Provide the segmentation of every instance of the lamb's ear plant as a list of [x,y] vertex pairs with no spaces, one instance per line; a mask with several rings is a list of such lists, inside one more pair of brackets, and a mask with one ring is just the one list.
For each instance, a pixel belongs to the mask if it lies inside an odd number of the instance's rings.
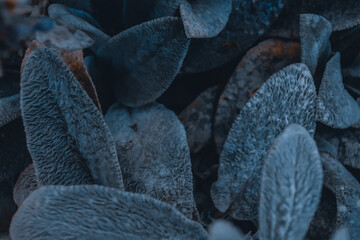
[[58,51],[44,46],[40,46],[29,54],[26,60],[21,77],[21,107],[28,147],[33,160],[36,173],[40,185],[49,184],[60,184],[69,185],[94,183],[123,189],[122,175],[117,158],[116,149],[110,132],[100,112],[62,59]]
[[128,108],[118,104],[114,104],[108,111],[105,118],[113,136],[116,146],[118,155],[118,159],[121,166],[123,175],[125,190],[131,192],[146,194],[153,197],[168,203],[172,205],[189,218],[198,218],[198,214],[193,195],[193,179],[191,169],[191,163],[190,154],[186,138],[186,133],[181,123],[174,113],[160,104],[152,103],[142,107],[134,108]]
[[22,204],[22,203],[28,196],[31,192],[35,191],[39,187],[35,171],[33,164],[31,164],[22,171],[14,187],[13,192],[13,197],[14,201],[18,207]]
[[311,136],[315,133],[315,105],[316,95],[315,88],[311,74],[305,64],[293,64],[271,76],[242,109],[231,129],[220,156],[220,164],[218,172],[218,180],[213,185],[211,191],[211,196],[216,208],[223,212],[229,212],[232,217],[242,220],[250,219],[251,220],[257,218],[260,190],[261,172],[263,161],[274,140],[289,124],[296,123],[305,127]]
[[217,220],[209,226],[209,240],[245,240],[245,237],[242,232],[229,222],[228,222],[224,220]]
[[89,186],[44,186],[33,192],[22,204],[13,219],[10,229],[10,236],[12,240],[29,239],[90,239],[185,239],[204,240],[208,237],[206,232],[200,224],[187,218],[168,204],[145,195],[124,192],[117,189],[95,185]]
[[16,94],[8,97],[0,98],[0,128],[13,120],[14,120],[20,117],[21,116],[20,105],[20,94]]
[[277,137],[264,162],[262,174],[260,199],[259,216],[260,238],[263,240],[270,240],[303,239],[319,204],[323,180],[323,172],[319,153],[315,142],[305,128],[296,124],[289,126]]

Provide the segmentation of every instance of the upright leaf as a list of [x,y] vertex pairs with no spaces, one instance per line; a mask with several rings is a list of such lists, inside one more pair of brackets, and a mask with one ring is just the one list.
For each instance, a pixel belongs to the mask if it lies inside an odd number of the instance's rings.
[[207,239],[207,234],[201,225],[188,219],[169,205],[145,195],[123,192],[116,189],[100,186],[49,186],[42,187],[31,194],[21,206],[13,219],[10,229],[10,235],[12,240],[25,239],[118,239]]
[[146,194],[158,199],[169,203],[176,208],[186,216],[190,218],[197,215],[193,194],[193,180],[192,176],[190,155],[186,139],[186,134],[182,125],[174,113],[159,104],[153,103],[142,107],[129,109],[116,104],[111,107],[106,115],[106,120],[114,137],[116,144],[119,160],[124,176],[124,184],[127,191]]
[[186,35],[190,38],[211,38],[216,36],[223,30],[227,23],[232,9],[232,0],[183,0],[180,5],[180,12],[183,22],[185,29]]
[[360,120],[360,106],[356,102],[352,96],[344,89],[343,81],[341,73],[340,58],[340,54],[336,53],[329,61],[326,66],[324,74],[320,87],[318,95],[317,103],[316,116],[319,121],[334,128],[347,128],[356,123]]
[[104,66],[104,70],[115,78],[115,89],[118,100],[124,104],[133,107],[143,105],[153,101],[159,97],[169,86],[179,71],[188,49],[189,43],[189,39],[187,39],[180,19],[173,17],[166,17],[147,22],[124,31],[112,38],[98,50],[97,54],[100,61]]
[[301,50],[301,62],[306,64],[309,68],[313,76],[319,63],[322,63],[327,60],[330,55],[331,51],[331,47],[329,39],[332,31],[331,23],[326,19],[318,15],[312,14],[300,14],[300,28]]
[[272,143],[276,136],[282,132],[284,128],[290,124],[295,123],[302,125],[313,135],[315,130],[315,104],[316,96],[315,87],[310,73],[307,67],[303,64],[293,64],[273,75],[264,84],[254,95],[243,108],[232,127],[220,157],[220,164],[218,174],[218,181],[213,184],[211,194],[216,207],[223,213],[231,207],[230,211],[231,215],[237,219],[252,219],[256,217],[260,191],[261,171],[263,160]]
[[323,177],[322,165],[320,160],[320,156],[314,140],[302,126],[294,124],[289,126],[277,137],[264,162],[261,187],[259,214],[260,235],[262,240],[271,239],[277,240],[296,239],[304,239],[308,228],[320,201]]
[[123,188],[121,172],[117,159],[116,149],[110,132],[101,114],[92,101],[63,61],[58,53],[41,45],[29,55],[23,70],[21,82],[21,107],[27,139],[27,144],[33,160],[36,173],[40,184],[62,184],[66,185],[95,183],[119,188]]

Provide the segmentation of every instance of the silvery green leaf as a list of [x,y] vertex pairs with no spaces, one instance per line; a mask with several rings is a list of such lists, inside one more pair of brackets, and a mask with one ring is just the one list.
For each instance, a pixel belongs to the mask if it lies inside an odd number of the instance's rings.
[[274,143],[267,156],[263,166],[260,199],[259,214],[260,238],[263,240],[272,239],[276,240],[299,239],[304,238],[320,201],[323,177],[323,171],[319,153],[315,142],[305,128],[296,124],[288,126],[275,140]]
[[321,154],[324,170],[324,185],[332,191],[336,195],[337,203],[337,228],[346,227],[349,231],[351,239],[360,239],[360,185],[358,181],[350,174],[342,164],[330,155],[326,153]]
[[180,5],[180,12],[181,16],[184,26],[187,37],[192,38],[211,38],[217,36],[225,27],[228,21],[230,14],[232,10],[232,0],[183,0]]
[[248,51],[239,63],[231,78],[226,85],[224,90],[219,99],[214,122],[214,139],[217,147],[218,153],[220,153],[233,123],[241,110],[252,96],[271,75],[292,63],[296,63],[300,61],[300,43],[293,41],[286,41],[273,39],[269,39],[262,42]]
[[100,112],[64,62],[59,53],[50,48],[40,46],[30,53],[25,64],[21,78],[21,107],[28,147],[33,160],[36,173],[40,185],[49,184],[62,184],[66,185],[79,184],[87,184],[94,183],[123,189],[123,185],[120,167],[117,158],[116,149],[110,132]]
[[242,232],[234,226],[231,223],[224,220],[216,220],[209,228],[209,240],[245,240],[245,238]]
[[208,89],[203,92],[184,110],[180,113],[179,118],[183,125],[186,131],[188,145],[191,153],[196,153],[200,151],[210,140],[212,136],[213,120],[220,91],[220,86],[216,86]]
[[79,17],[73,14],[70,9],[62,5],[58,4],[53,4],[48,7],[48,13],[50,17],[57,21],[59,21],[74,29],[83,31],[91,38],[94,40],[94,44],[90,48],[95,52],[111,37],[104,33],[96,27]]
[[254,219],[257,215],[257,208],[259,199],[261,171],[263,160],[272,143],[276,136],[282,132],[284,128],[290,124],[295,123],[302,125],[313,135],[315,130],[315,105],[316,95],[315,88],[311,74],[308,69],[304,64],[293,64],[276,73],[269,78],[242,109],[231,129],[228,137],[220,157],[220,165],[218,173],[218,181],[213,184],[211,193],[213,201],[217,209],[224,212],[232,205],[243,206],[244,212],[237,211],[234,215],[230,212],[231,216],[237,219]]
[[95,42],[86,34],[80,30],[70,28],[67,26],[56,23],[52,29],[46,32],[42,32],[38,31],[34,34],[37,41],[48,44],[57,48],[67,50],[75,50],[84,49],[90,47]]
[[140,106],[153,101],[159,97],[169,86],[179,71],[188,49],[189,43],[189,39],[187,39],[180,19],[173,17],[164,17],[135,26],[120,33],[112,38],[98,50],[97,54],[99,62],[103,64],[105,72],[115,78],[115,88],[117,99],[124,104],[133,107]]
[[340,54],[336,53],[329,61],[326,66],[323,78],[320,87],[318,95],[317,104],[316,114],[317,120],[321,122],[334,128],[347,128],[359,121],[360,121],[360,107],[349,93],[345,90],[341,73],[340,58]]
[[340,229],[336,231],[334,235],[332,236],[331,240],[351,240],[349,234],[348,230],[345,228],[340,228]]
[[0,127],[4,126],[5,125],[11,121],[20,117],[21,116],[20,105],[20,96],[21,95],[17,94],[9,97],[0,98]]
[[275,20],[281,11],[284,5],[284,0],[232,0],[232,11],[226,26],[216,37],[208,39],[192,39],[187,56],[184,62],[183,71],[187,73],[203,72],[220,66],[230,61],[238,56],[246,50],[258,40]]
[[14,201],[18,207],[22,204],[22,202],[26,199],[28,195],[39,187],[35,171],[33,164],[30,165],[24,169],[20,175],[14,187],[13,194]]
[[93,185],[91,186],[45,186],[33,192],[22,204],[14,217],[10,227],[10,235],[12,240],[27,239],[35,239],[40,240],[45,239],[124,239],[190,239],[203,240],[207,239],[207,233],[200,224],[187,218],[170,205],[145,195],[124,192],[117,189],[106,187]]
[[332,32],[331,24],[328,20],[321,16],[313,14],[300,14],[300,28],[301,50],[301,62],[308,66],[314,77],[316,69],[320,62],[328,61],[327,60],[330,55],[331,51],[330,39],[329,39]]
[[124,178],[124,184],[127,191],[146,194],[163,201],[169,203],[190,219],[197,215],[197,212],[193,196],[193,179],[191,169],[191,161],[184,128],[174,113],[158,103],[153,103],[142,107],[136,108],[127,108],[117,104],[113,105],[108,111],[106,115],[106,121],[114,138]]

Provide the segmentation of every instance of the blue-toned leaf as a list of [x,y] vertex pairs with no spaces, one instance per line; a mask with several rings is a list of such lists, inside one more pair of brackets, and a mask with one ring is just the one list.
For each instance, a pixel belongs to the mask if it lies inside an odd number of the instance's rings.
[[124,28],[128,28],[140,24],[147,21],[154,20],[154,19],[169,16],[174,16],[177,9],[181,1],[182,0],[123,0],[123,7],[122,11]]
[[332,32],[331,24],[328,20],[321,16],[313,14],[300,14],[300,28],[301,50],[301,62],[306,64],[314,77],[317,66],[322,62],[326,62],[331,52],[331,47],[329,38]]
[[106,115],[106,120],[115,140],[120,164],[123,172],[125,189],[131,192],[146,194],[170,204],[175,207],[186,216],[190,218],[197,215],[193,194],[193,180],[192,176],[190,155],[186,139],[186,134],[184,128],[174,113],[157,103],[153,103],[142,107],[130,109],[116,104],[111,107]]
[[324,170],[324,185],[332,191],[336,195],[337,203],[337,228],[346,227],[349,231],[351,239],[360,239],[360,185],[358,181],[350,174],[342,164],[330,155],[326,153],[321,154]]
[[230,61],[238,56],[258,40],[275,20],[280,12],[284,4],[284,0],[232,0],[232,11],[226,26],[216,38],[206,39],[193,39],[190,46],[189,51],[185,60],[183,69],[185,72],[192,73],[206,71],[224,64]]
[[186,131],[187,141],[191,152],[196,153],[200,151],[210,140],[212,136],[213,120],[220,91],[221,88],[219,86],[215,86],[208,89],[201,93],[185,110],[180,113],[179,118],[183,125]]
[[21,107],[27,139],[28,148],[32,157],[39,184],[62,184],[66,185],[95,183],[119,188],[123,188],[121,172],[117,159],[116,149],[110,132],[101,114],[85,91],[63,61],[58,53],[49,48],[41,46],[29,54],[23,70],[21,82]]
[[311,74],[308,69],[304,64],[294,64],[287,67],[270,77],[242,109],[231,129],[228,137],[220,157],[220,164],[218,174],[218,181],[213,184],[211,194],[216,208],[224,212],[231,206],[230,212],[233,217],[237,219],[252,219],[256,218],[260,191],[261,171],[263,160],[272,144],[276,136],[282,132],[284,128],[290,124],[295,123],[302,125],[313,135],[315,130],[315,105],[316,95],[315,88]]
[[271,239],[277,240],[300,239],[304,238],[320,201],[323,178],[323,171],[319,153],[315,142],[305,128],[296,124],[289,126],[277,137],[264,162],[261,187],[259,213],[260,237],[262,240]]
[[64,5],[68,7],[74,8],[75,9],[79,9],[84,11],[88,13],[91,13],[93,9],[92,2],[91,0],[54,0],[48,0],[50,4],[55,4],[55,3]]
[[344,89],[343,80],[341,73],[340,58],[340,54],[336,53],[329,61],[326,66],[323,78],[320,87],[318,95],[317,104],[316,116],[318,121],[319,121],[334,128],[347,128],[356,123],[360,120],[360,106],[356,102],[352,96]]
[[13,191],[13,195],[14,201],[18,207],[19,207],[31,192],[35,191],[39,187],[35,171],[33,164],[31,164],[21,173],[14,187]]
[[201,225],[188,219],[170,205],[157,200],[145,195],[123,192],[116,189],[100,186],[46,186],[39,189],[34,192],[26,199],[17,212],[13,219],[10,229],[11,240],[28,239],[121,239],[207,239],[207,234]]
[[349,231],[345,228],[340,228],[340,229],[336,231],[334,235],[332,236],[331,240],[351,240],[349,235]]
[[17,94],[9,97],[0,98],[0,127],[4,126],[5,125],[11,121],[20,117],[21,116],[20,105],[20,96],[21,95]]
[[48,13],[50,17],[57,21],[64,23],[68,26],[73,28],[77,30],[80,30],[84,32],[91,38],[94,40],[94,43],[90,48],[95,52],[111,37],[104,33],[96,27],[79,17],[73,14],[70,9],[62,5],[58,4],[53,4],[48,7]]
[[166,17],[147,22],[124,31],[112,38],[102,47],[98,51],[99,62],[103,64],[108,74],[114,72],[114,77],[116,81],[115,88],[117,99],[123,104],[134,107],[146,104],[155,100],[167,89],[179,71],[187,51],[189,44],[189,39],[187,39],[180,19],[173,17]]
[[271,75],[292,63],[296,63],[300,61],[300,45],[298,42],[270,39],[262,42],[248,51],[239,63],[231,78],[226,85],[219,99],[214,122],[214,139],[217,147],[218,153],[220,153],[233,123],[241,110],[252,96]]
[[223,30],[227,23],[232,9],[232,0],[183,0],[180,5],[180,12],[181,16],[184,26],[186,34],[189,38],[211,38],[216,36]]
[[218,220],[213,223],[209,228],[209,240],[245,240],[245,238],[241,231],[234,226],[229,222],[222,220]]

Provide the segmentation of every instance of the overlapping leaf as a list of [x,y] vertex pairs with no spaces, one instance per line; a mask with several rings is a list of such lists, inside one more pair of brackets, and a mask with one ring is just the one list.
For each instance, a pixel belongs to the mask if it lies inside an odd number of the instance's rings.
[[227,23],[232,9],[232,0],[183,0],[180,5],[180,12],[181,16],[185,29],[186,35],[190,38],[211,38],[216,36],[223,30]]
[[344,88],[343,81],[341,73],[340,58],[340,54],[336,53],[329,61],[326,66],[324,74],[320,87],[318,95],[317,104],[316,116],[319,121],[334,128],[347,128],[356,123],[360,120],[360,107],[348,92]]
[[29,55],[23,69],[21,84],[21,107],[27,139],[28,147],[32,157],[39,184],[78,184],[95,183],[119,188],[123,188],[121,172],[117,159],[116,149],[110,132],[101,114],[59,55],[52,49],[40,46]]
[[73,14],[70,9],[62,5],[58,4],[53,4],[48,7],[48,13],[50,17],[56,20],[66,24],[66,25],[78,30],[80,30],[84,32],[90,37],[94,40],[94,44],[91,47],[92,50],[96,52],[100,47],[102,45],[111,37],[104,33],[96,27],[89,23],[83,19]]
[[193,39],[190,46],[189,51],[184,63],[184,71],[189,73],[206,71],[224,64],[238,56],[253,44],[258,38],[262,36],[271,24],[276,19],[284,4],[284,0],[260,0],[256,1],[248,0],[232,0],[232,11],[227,24],[223,31],[214,38],[206,39]]
[[179,71],[188,49],[189,43],[189,39],[187,39],[180,19],[173,17],[166,17],[147,22],[124,31],[112,38],[102,47],[97,52],[100,61],[104,66],[106,72],[115,75],[116,84],[115,85],[116,95],[119,101],[128,106],[140,106],[155,100],[167,89]]
[[214,114],[215,116],[216,104],[218,99],[220,87],[216,86],[210,88],[206,90],[197,97],[184,111],[180,113],[179,118],[185,128],[187,137],[187,141],[191,152],[196,153],[200,151],[210,140],[212,136],[213,122]]
[[262,240],[271,239],[281,240],[292,239],[303,239],[319,204],[322,186],[323,176],[322,167],[318,150],[314,141],[307,131],[300,125],[294,124],[289,126],[277,137],[264,162],[261,187],[260,200],[259,215],[260,235]]
[[318,64],[326,62],[331,52],[331,47],[329,39],[332,31],[331,23],[326,19],[318,15],[312,14],[300,14],[300,28],[301,50],[301,62],[306,64],[314,77]]
[[321,153],[324,169],[324,185],[330,189],[336,195],[337,203],[337,228],[346,227],[349,231],[351,239],[359,239],[360,237],[360,185],[358,181],[349,173],[343,165],[330,155],[326,153]]
[[69,0],[49,0],[47,1],[51,4],[56,4],[54,3],[65,5],[65,6],[73,8],[78,9],[85,11],[89,13],[91,13],[93,9],[92,3],[91,2],[93,1]]
[[116,104],[111,107],[106,115],[106,120],[113,135],[115,140],[120,163],[124,177],[124,184],[127,191],[146,194],[158,199],[169,203],[175,207],[186,216],[190,218],[197,215],[193,195],[193,184],[190,155],[186,139],[186,132],[174,113],[159,104],[153,103],[143,107],[130,109]]
[[39,187],[35,172],[35,170],[33,164],[31,164],[21,173],[14,187],[13,194],[14,201],[18,207],[22,204],[22,203],[30,193],[34,191]]
[[[304,126],[312,136],[315,130],[315,102],[316,98],[315,87],[310,73],[307,67],[303,64],[294,64],[285,68],[272,76],[265,83],[254,95],[243,108],[232,127],[220,157],[220,165],[218,175],[218,181],[212,185],[212,198],[217,208],[223,212],[227,210],[231,207],[230,212],[232,216],[238,219],[252,219],[256,217],[259,198],[261,170],[263,159],[276,136],[287,126],[293,123],[297,123]],[[242,206],[243,210],[239,211],[235,208]]]
[[213,223],[209,228],[209,240],[245,240],[244,236],[243,235],[240,230],[239,230],[229,222],[222,220],[218,220]]
[[26,239],[106,239],[207,239],[207,234],[201,225],[188,219],[179,212],[169,205],[160,201],[144,195],[123,192],[116,189],[99,186],[49,186],[42,187],[31,194],[21,206],[13,219],[10,229],[10,235],[12,240]]
[[15,94],[17,95],[9,96],[11,97],[0,98],[0,127],[4,126],[5,125],[11,121],[20,117],[21,116],[20,105],[20,98],[19,94]]
[[238,65],[235,71],[226,86],[219,100],[215,116],[214,131],[214,137],[218,152],[220,153],[225,142],[232,125],[236,119],[237,116],[246,103],[252,96],[271,75],[290,64],[295,63],[300,61],[300,45],[296,42],[270,39],[262,42],[247,52]]
[[350,238],[348,230],[346,228],[342,228],[336,231],[336,232],[331,239],[332,240],[350,240]]

